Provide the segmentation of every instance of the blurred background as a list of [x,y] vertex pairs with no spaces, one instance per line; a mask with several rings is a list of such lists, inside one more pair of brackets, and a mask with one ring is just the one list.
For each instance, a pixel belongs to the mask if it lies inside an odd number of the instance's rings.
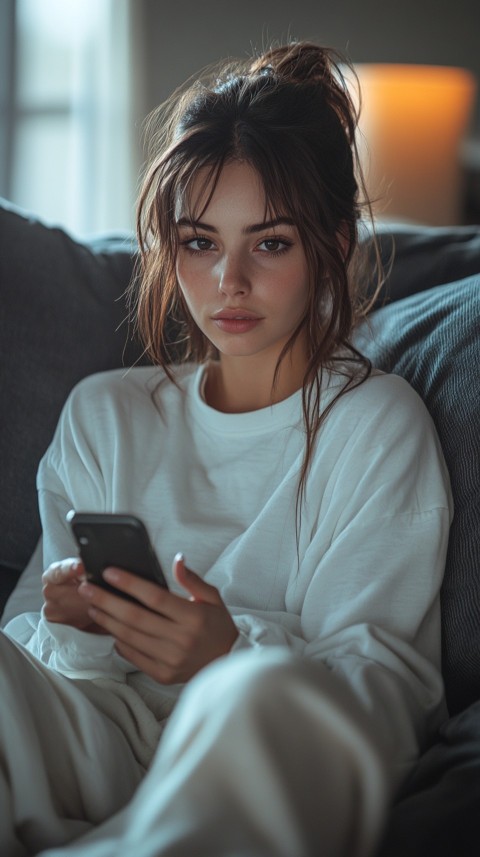
[[[384,180],[379,215],[442,224],[480,222],[480,110],[477,84],[480,79],[480,0],[251,0],[39,0],[0,0],[0,195],[23,208],[84,238],[97,232],[133,230],[139,178],[145,158],[142,133],[143,119],[180,84],[202,67],[224,57],[247,56],[273,41],[305,37],[337,48],[358,65],[364,86],[367,149],[381,167],[375,181]],[[405,64],[466,70],[448,79],[404,79]],[[392,159],[397,140],[409,169],[419,156],[412,180]],[[390,83],[388,72],[391,64],[400,65],[401,80]],[[403,198],[395,199],[395,186],[404,188]]]

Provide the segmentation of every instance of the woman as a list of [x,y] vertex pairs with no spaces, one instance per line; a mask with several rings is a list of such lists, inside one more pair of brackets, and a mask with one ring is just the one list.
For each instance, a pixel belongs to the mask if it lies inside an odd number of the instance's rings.
[[[444,715],[440,669],[439,598],[451,511],[448,479],[435,431],[422,403],[403,380],[376,372],[350,343],[354,325],[367,312],[355,268],[361,207],[355,139],[356,115],[333,53],[308,42],[279,47],[176,95],[165,110],[139,204],[139,236],[143,266],[131,296],[146,350],[158,367],[102,374],[84,381],[72,392],[39,472],[39,497],[44,535],[44,606],[41,616],[19,616],[6,630],[18,643],[2,638],[2,671],[14,721],[2,726],[3,790],[9,808],[1,847],[10,854],[141,855],[369,855],[376,845],[391,795]],[[141,603],[130,602],[85,582],[64,516],[70,510],[133,512],[145,521],[164,569],[172,568],[168,591],[119,569],[106,569],[106,580]],[[169,318],[178,326],[174,353],[166,333]]]

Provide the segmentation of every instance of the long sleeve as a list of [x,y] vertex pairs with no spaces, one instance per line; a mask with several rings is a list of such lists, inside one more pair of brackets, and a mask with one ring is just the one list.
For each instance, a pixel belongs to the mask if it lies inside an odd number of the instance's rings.
[[[385,741],[390,737],[393,751],[407,761],[414,758],[430,733],[445,714],[438,648],[440,630],[439,589],[442,577],[449,527],[448,510],[438,509],[428,513],[356,522],[334,542],[322,557],[309,586],[298,618],[292,622],[291,614],[279,615],[264,613],[234,615],[240,634],[235,649],[268,646],[286,646],[302,657],[320,661],[352,687],[360,702],[375,719]],[[329,610],[318,608],[328,595]],[[332,582],[330,593],[326,581]]]
[[[413,758],[429,733],[445,715],[440,658],[440,589],[444,570],[452,508],[448,477],[433,425],[421,402],[401,385],[399,406],[391,410],[391,401],[373,413],[361,432],[344,428],[345,442],[337,438],[338,455],[326,490],[321,478],[322,456],[313,464],[300,540],[300,565],[291,572],[283,612],[234,613],[240,634],[236,649],[283,644],[302,657],[319,660],[353,688],[362,704],[371,714],[403,759]],[[312,500],[317,485],[323,499],[321,503]]]
[[44,490],[40,495],[40,507],[44,536],[32,557],[28,571],[28,596],[34,589],[34,581],[37,589],[38,611],[31,611],[11,617],[5,626],[5,632],[19,642],[32,654],[49,667],[72,678],[94,679],[101,677],[108,677],[123,681],[132,667],[114,651],[114,639],[106,635],[93,635],[60,623],[49,622],[45,617],[41,604],[41,574],[52,562],[76,556],[75,546],[66,521],[66,514],[72,506],[67,497]]

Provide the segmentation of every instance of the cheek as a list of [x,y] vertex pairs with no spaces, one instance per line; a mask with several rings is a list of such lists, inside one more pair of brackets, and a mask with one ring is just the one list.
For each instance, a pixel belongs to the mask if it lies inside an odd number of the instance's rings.
[[209,282],[209,272],[206,264],[202,265],[196,260],[191,260],[185,257],[177,259],[176,268],[176,273],[178,284],[186,299],[190,296],[194,301],[197,296],[201,296]]
[[206,303],[208,291],[206,287],[206,279],[204,274],[198,270],[198,266],[191,265],[188,260],[185,261],[181,260],[176,263],[176,273],[178,286],[185,305],[191,317],[196,324],[201,326],[201,320]]
[[[297,265],[285,270],[282,279],[283,289],[278,291],[284,295],[285,305],[290,305],[292,311],[304,309],[307,303],[309,294],[309,285],[308,272]],[[276,285],[278,290],[279,282],[277,278]]]
[[192,310],[191,301],[191,292],[189,286],[190,279],[185,267],[181,262],[177,261],[176,266],[176,277],[180,295],[183,299],[184,303],[191,313]]
[[188,279],[188,274],[187,270],[188,266],[185,265],[185,262],[178,258],[177,259],[175,268],[177,281],[183,293]]
[[197,281],[197,279],[188,262],[179,260],[176,265],[176,271],[177,281],[181,292],[187,304],[190,305],[192,299],[195,300],[195,296]]

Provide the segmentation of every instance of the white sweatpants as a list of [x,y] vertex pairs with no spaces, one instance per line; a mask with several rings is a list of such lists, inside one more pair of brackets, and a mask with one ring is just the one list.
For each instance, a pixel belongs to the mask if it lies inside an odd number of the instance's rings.
[[[71,682],[32,663],[11,645],[5,670],[2,650],[2,702],[9,707],[1,725],[1,798],[8,820],[1,823],[0,854],[4,857],[23,857],[41,852],[44,857],[234,857],[365,857],[373,852],[380,833],[389,797],[386,774],[375,746],[374,730],[351,695],[321,664],[300,661],[281,649],[236,653],[214,663],[188,684],[169,722],[146,776],[131,746],[119,728]],[[93,822],[95,827],[82,836]]]

